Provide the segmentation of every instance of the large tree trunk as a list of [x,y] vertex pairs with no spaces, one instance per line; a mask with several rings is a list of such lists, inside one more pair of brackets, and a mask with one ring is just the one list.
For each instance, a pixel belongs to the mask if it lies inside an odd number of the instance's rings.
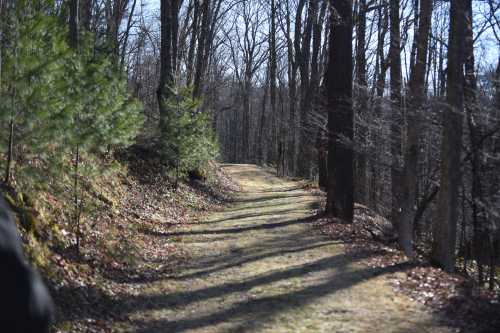
[[455,269],[456,222],[458,218],[458,197],[461,178],[460,157],[461,153],[464,89],[463,85],[464,79],[463,67],[464,61],[464,41],[466,9],[468,0],[452,0],[450,11],[450,28],[448,48],[447,106],[444,112],[444,125],[442,149],[441,182],[435,218],[433,222],[433,234],[432,261],[450,273]]
[[477,264],[478,281],[482,285],[484,278],[484,265],[487,264],[486,257],[489,247],[489,236],[485,227],[485,218],[487,214],[480,202],[484,202],[482,181],[481,176],[481,158],[483,151],[480,129],[475,118],[478,112],[482,112],[478,108],[476,95],[477,91],[477,81],[475,73],[474,41],[473,30],[473,22],[472,1],[466,1],[466,15],[464,53],[465,74],[464,95],[464,105],[467,116],[467,123],[469,132],[471,148],[471,157],[470,161],[471,167],[471,216],[473,231],[473,254]]
[[352,75],[353,62],[352,55],[352,0],[330,0],[331,7],[334,11],[331,20],[332,28],[329,40],[330,45],[329,62],[326,79],[327,87],[329,115],[328,119],[329,141],[328,170],[328,189],[326,213],[347,223],[352,223],[354,212],[353,145]]
[[389,51],[391,104],[392,109],[391,130],[391,153],[392,157],[391,176],[391,191],[392,197],[391,216],[391,220],[395,225],[399,220],[400,209],[401,175],[401,151],[402,135],[401,130],[402,116],[401,112],[402,102],[401,90],[402,86],[401,45],[400,22],[400,15],[399,0],[390,0],[390,46]]
[[416,52],[415,63],[411,72],[409,86],[409,102],[407,122],[408,123],[406,148],[404,162],[404,166],[402,178],[401,205],[401,210],[400,221],[398,222],[399,236],[399,244],[409,258],[414,256],[413,245],[413,223],[415,214],[418,171],[418,150],[420,114],[425,98],[425,78],[432,9],[432,0],[422,0],[420,5],[419,24],[416,40]]
[[357,18],[356,35],[356,82],[357,96],[359,101],[358,114],[358,125],[356,130],[358,147],[356,153],[356,199],[359,203],[368,204],[367,191],[368,187],[367,180],[367,153],[366,149],[367,141],[366,139],[368,130],[367,123],[368,97],[366,71],[366,19],[367,5],[366,0],[360,0]]

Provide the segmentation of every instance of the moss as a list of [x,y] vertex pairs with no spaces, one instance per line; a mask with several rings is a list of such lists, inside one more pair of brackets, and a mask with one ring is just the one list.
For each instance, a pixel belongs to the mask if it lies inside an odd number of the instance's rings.
[[33,233],[38,231],[36,229],[37,225],[37,219],[35,216],[35,211],[31,208],[32,202],[29,197],[20,193],[15,194],[15,200],[11,193],[4,193],[4,198],[9,204],[11,208],[15,214],[14,214],[18,221],[18,224],[22,227],[24,231],[28,233]]
[[38,241],[38,239],[32,234],[28,234],[27,237],[28,241],[24,248],[26,256],[27,256],[32,264],[38,268],[46,271],[50,265],[50,261],[48,260],[49,252],[48,248]]

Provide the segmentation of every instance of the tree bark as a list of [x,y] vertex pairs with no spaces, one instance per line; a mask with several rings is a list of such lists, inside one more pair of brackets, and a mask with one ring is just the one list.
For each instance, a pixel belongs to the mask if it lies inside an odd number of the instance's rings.
[[[323,92],[324,89],[320,85],[322,70],[323,66],[320,65],[320,59],[321,43],[323,31],[323,23],[325,19],[328,7],[328,1],[323,1],[318,18],[315,22],[313,30],[313,52],[311,62],[311,82],[310,87],[311,95],[311,99],[316,102],[319,106],[317,109],[319,112],[324,113],[324,108],[322,104]],[[318,175],[318,183],[321,189],[327,189],[327,140],[325,136],[325,129],[322,123],[318,125],[316,137],[316,144]],[[326,41],[324,44],[328,44]]]
[[161,36],[160,59],[160,83],[157,91],[160,116],[160,130],[163,136],[166,134],[168,121],[168,112],[167,101],[171,95],[171,90],[174,83],[173,60],[172,34],[174,21],[177,17],[173,11],[173,1],[169,0],[161,0],[160,12],[161,26]]
[[293,175],[297,174],[299,169],[298,163],[299,157],[299,139],[298,141],[300,130],[297,120],[301,121],[297,114],[297,72],[299,68],[300,46],[300,40],[302,29],[302,14],[306,1],[307,0],[299,0],[295,17],[294,37],[292,42],[291,33],[291,14],[289,0],[287,0],[286,5],[287,16],[286,21],[287,26],[288,54],[288,60],[289,64],[288,71],[289,97],[290,101],[289,108],[290,119],[289,126],[290,129],[289,134],[290,141],[288,146],[289,152],[289,160],[290,170]]
[[193,83],[194,61],[195,52],[196,48],[196,44],[198,39],[199,17],[200,13],[200,3],[198,0],[194,0],[194,11],[193,16],[191,36],[188,53],[186,69],[187,73],[187,85],[191,85]]
[[69,19],[69,43],[71,47],[75,49],[78,48],[79,42],[79,0],[71,0],[70,2]]
[[[377,10],[378,21],[377,26],[378,35],[377,39],[376,58],[376,66],[374,84],[375,95],[376,94],[374,111],[371,119],[377,121],[383,118],[383,105],[384,101],[383,97],[386,83],[386,75],[388,68],[388,60],[385,54],[385,42],[387,33],[389,29],[389,12],[387,7],[379,6]],[[371,176],[369,190],[369,205],[376,211],[378,210],[380,189],[383,185],[383,181],[377,166],[381,165],[380,160],[384,150],[384,142],[380,140],[380,136],[374,133],[371,139],[371,144],[379,149],[370,154],[369,159],[369,167],[371,171]]]
[[171,54],[172,62],[172,70],[175,78],[177,71],[178,53],[178,47],[179,25],[179,16],[180,8],[182,4],[183,0],[172,0],[172,15],[171,13],[172,21],[171,39],[172,47],[172,56]]
[[329,62],[326,79],[327,85],[329,114],[328,119],[329,141],[328,170],[328,189],[326,213],[341,220],[346,223],[352,223],[354,212],[353,145],[352,75],[353,62],[352,55],[352,0],[330,0],[331,8],[335,10],[331,14],[331,32],[329,40],[330,45]]
[[[296,36],[298,34],[302,36],[302,42],[298,39],[295,41],[299,41],[296,45],[296,55],[300,73],[300,88],[299,119],[299,147],[298,170],[298,175],[305,178],[311,178],[311,149],[312,145],[309,138],[310,136],[309,120],[308,118],[310,110],[312,97],[310,88],[311,60],[311,47],[313,28],[317,19],[318,11],[317,0],[310,0],[308,6],[306,24],[303,33],[299,29],[295,31]],[[296,20],[301,21],[301,16],[297,15]]]
[[119,31],[122,20],[125,14],[126,9],[128,4],[128,0],[107,0],[105,4],[106,24],[106,33],[109,47],[113,62],[117,64],[120,56],[120,52]]
[[263,93],[261,111],[259,124],[258,139],[257,150],[256,148],[258,162],[262,164],[266,162],[266,151],[264,150],[265,144],[265,136],[264,131],[268,117],[266,117],[267,109],[266,110],[267,104],[267,100],[268,90],[267,88],[269,84],[269,69],[266,74],[265,89],[263,89]]
[[367,154],[366,150],[367,140],[366,141],[368,131],[367,124],[368,97],[367,90],[366,67],[366,20],[367,4],[366,0],[360,0],[357,18],[356,35],[356,87],[359,103],[358,116],[359,114],[359,122],[357,130],[357,140],[358,146],[356,150],[356,201],[362,204],[367,204],[368,200],[367,195],[368,184],[367,183]]
[[461,178],[461,170],[460,166],[462,139],[462,127],[464,99],[464,75],[463,71],[464,59],[464,40],[467,2],[472,0],[451,0],[450,17],[450,27],[448,51],[447,105],[444,111],[444,124],[442,150],[441,183],[436,210],[436,214],[433,224],[433,233],[432,258],[433,262],[449,272],[453,272],[455,265],[456,222],[458,218],[458,197]]
[[204,57],[209,56],[205,52],[205,45],[208,34],[210,19],[209,21],[210,9],[210,0],[204,0],[202,4],[201,11],[202,18],[200,36],[199,34],[197,53],[196,60],[194,80],[193,97],[200,97],[202,92],[202,82],[204,70],[203,66],[204,62]]
[[483,283],[485,259],[490,241],[485,226],[485,220],[484,218],[487,214],[478,202],[484,202],[482,181],[480,172],[481,168],[481,157],[483,153],[483,145],[481,142],[481,136],[480,129],[475,119],[475,115],[479,112],[478,108],[476,95],[477,91],[477,81],[475,73],[474,41],[473,30],[473,22],[472,1],[466,1],[466,13],[464,51],[465,77],[464,86],[464,106],[466,111],[471,147],[471,156],[470,160],[471,168],[471,216],[473,232],[473,254],[477,264],[477,271],[479,284]]
[[392,117],[391,122],[391,153],[392,157],[391,174],[391,194],[392,198],[391,213],[391,221],[395,226],[400,217],[401,183],[401,151],[402,135],[401,131],[402,117],[401,111],[402,105],[402,95],[401,97],[402,81],[401,48],[400,17],[400,13],[399,0],[390,0],[390,40],[389,57],[390,71],[391,113]]
[[244,86],[242,90],[243,98],[243,117],[241,125],[242,127],[242,141],[241,160],[245,163],[249,162],[250,154],[250,141],[249,143],[250,135],[250,117],[251,107],[250,103],[251,79],[248,79],[248,75],[245,75],[245,79]]
[[408,123],[406,148],[404,160],[404,166],[402,178],[401,205],[401,210],[400,221],[398,222],[399,236],[399,244],[409,258],[413,258],[414,254],[413,247],[413,224],[415,212],[416,202],[418,170],[418,154],[420,113],[425,99],[425,77],[427,62],[427,58],[433,1],[431,0],[422,0],[420,5],[419,24],[416,40],[416,53],[415,62],[411,72],[409,86],[409,102],[407,122]]
[[[271,0],[270,34],[269,35],[269,78],[270,100],[270,111],[272,122],[272,127],[277,130],[271,130],[272,135],[271,142],[278,142],[278,147],[282,148],[282,124],[277,122],[277,60],[276,37],[276,5],[275,0]],[[285,170],[280,169],[281,164],[278,161],[282,160],[284,152],[283,149],[278,149],[277,159],[277,176],[284,176]]]

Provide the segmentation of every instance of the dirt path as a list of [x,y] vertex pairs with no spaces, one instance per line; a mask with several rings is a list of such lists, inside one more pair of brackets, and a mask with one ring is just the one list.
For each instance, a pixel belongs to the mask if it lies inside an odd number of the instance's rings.
[[260,168],[250,165],[225,165],[224,169],[243,187],[233,204],[222,212],[213,214],[207,221],[164,236],[177,238],[193,258],[177,270],[175,276],[152,282],[138,294],[129,315],[130,321],[121,325],[116,331],[139,332],[382,332],[406,333],[411,332],[450,332],[420,306],[401,295],[395,294],[387,281],[387,274],[395,272],[398,268],[374,269],[361,265],[358,260],[344,253],[342,245],[321,235],[307,223],[319,201],[317,196],[301,189],[299,183],[279,179]]

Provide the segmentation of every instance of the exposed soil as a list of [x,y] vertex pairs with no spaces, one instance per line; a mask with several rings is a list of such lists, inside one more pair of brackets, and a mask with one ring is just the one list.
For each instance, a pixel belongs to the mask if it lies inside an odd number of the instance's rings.
[[134,294],[122,295],[120,310],[122,319],[112,330],[119,332],[400,332],[452,332],[422,305],[401,294],[395,293],[390,283],[389,276],[405,268],[402,264],[382,268],[368,267],[360,262],[371,253],[353,255],[345,251],[342,242],[320,234],[310,223],[321,201],[321,195],[307,189],[304,183],[276,178],[270,172],[252,165],[224,165],[223,168],[243,189],[235,195],[234,202],[223,211],[211,214],[205,221],[156,236],[174,239],[189,256],[189,260],[179,264],[174,273],[169,275],[159,274],[156,279],[152,276],[146,281],[137,283]]

